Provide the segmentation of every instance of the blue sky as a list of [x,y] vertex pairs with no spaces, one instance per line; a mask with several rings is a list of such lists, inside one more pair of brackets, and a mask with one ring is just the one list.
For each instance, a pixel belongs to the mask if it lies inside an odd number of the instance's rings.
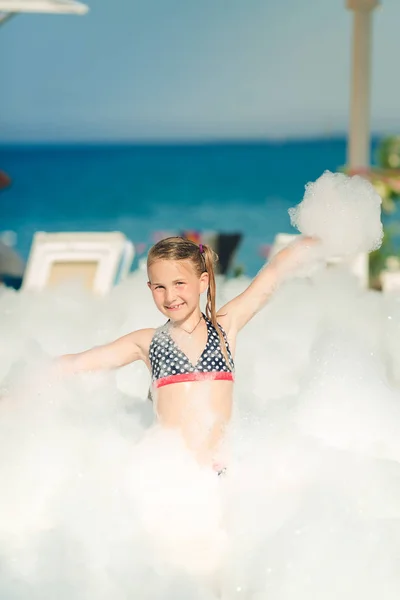
[[[91,10],[85,17],[37,15],[21,15],[0,28],[0,141],[126,140],[260,138],[311,136],[345,132],[348,119],[351,35],[351,13],[344,9],[344,0],[133,0],[88,0]],[[372,127],[375,132],[399,132],[400,83],[398,75],[400,0],[383,0],[383,7],[375,13],[374,24]]]

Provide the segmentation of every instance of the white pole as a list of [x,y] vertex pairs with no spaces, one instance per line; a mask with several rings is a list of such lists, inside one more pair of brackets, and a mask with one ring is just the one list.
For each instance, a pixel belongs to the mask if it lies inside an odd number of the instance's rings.
[[368,168],[370,164],[370,86],[372,34],[372,12],[379,4],[379,0],[347,0],[347,9],[354,11],[353,22],[353,52],[351,82],[350,123],[348,142],[348,166],[352,169],[359,169]]

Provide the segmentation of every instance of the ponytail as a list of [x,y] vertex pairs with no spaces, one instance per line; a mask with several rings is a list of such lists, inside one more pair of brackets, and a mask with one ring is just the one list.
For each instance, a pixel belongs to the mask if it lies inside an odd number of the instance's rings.
[[202,244],[199,248],[204,262],[205,271],[208,273],[209,280],[207,292],[206,315],[217,332],[220,339],[221,348],[228,365],[229,363],[229,359],[227,351],[226,342],[219,325],[217,321],[216,304],[216,288],[214,264],[218,261],[218,256],[208,245]]

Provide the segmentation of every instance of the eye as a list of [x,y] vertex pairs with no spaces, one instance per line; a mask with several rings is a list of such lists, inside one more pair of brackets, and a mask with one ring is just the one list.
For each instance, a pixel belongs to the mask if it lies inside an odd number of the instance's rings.
[[163,286],[157,285],[159,286],[155,286],[154,288],[155,290],[162,289],[163,289]]
[[180,281],[179,283],[178,281],[176,285],[180,286],[178,285],[184,285],[184,282]]

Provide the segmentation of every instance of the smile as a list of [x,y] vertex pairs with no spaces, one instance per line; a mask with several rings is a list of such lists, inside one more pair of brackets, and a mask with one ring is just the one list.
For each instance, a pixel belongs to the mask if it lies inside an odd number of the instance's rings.
[[185,304],[183,303],[179,303],[181,304],[177,304],[169,306],[166,307],[167,310],[177,310],[183,306]]

